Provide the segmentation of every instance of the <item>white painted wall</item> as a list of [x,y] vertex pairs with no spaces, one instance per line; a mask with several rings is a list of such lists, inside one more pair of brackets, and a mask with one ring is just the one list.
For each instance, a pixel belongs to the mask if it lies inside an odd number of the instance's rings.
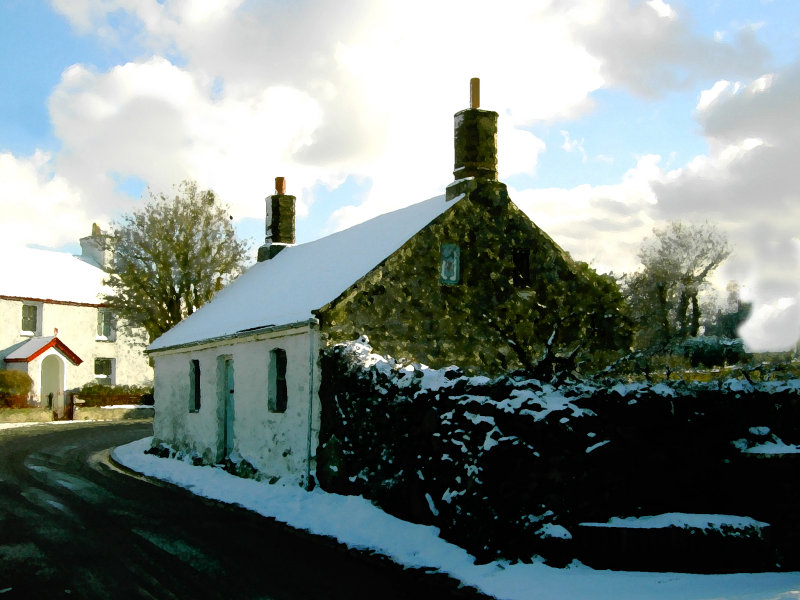
[[[94,358],[111,358],[116,360],[116,384],[138,385],[149,384],[153,378],[153,372],[144,351],[144,340],[138,341],[119,331],[115,341],[97,340],[97,327],[98,309],[97,305],[75,304],[61,304],[43,301],[36,302],[39,306],[40,330],[34,333],[41,336],[51,336],[58,328],[58,338],[63,342],[85,362],[76,367],[67,361],[65,390],[74,389],[94,380]],[[12,364],[5,363],[1,360],[31,336],[21,334],[22,308],[24,301],[0,298],[0,368],[12,368]],[[34,380],[34,393],[37,400],[40,389],[40,370],[29,363],[28,373]],[[15,369],[22,370],[19,365],[13,365]]]
[[[223,459],[224,396],[222,388],[223,360],[230,357],[234,364],[234,452],[251,463],[265,475],[281,477],[305,485],[308,471],[314,473],[320,419],[319,386],[319,332],[314,326],[306,324],[281,331],[264,332],[221,342],[210,342],[176,350],[165,350],[152,353],[155,367],[155,398],[154,441],[167,443],[173,448],[202,455],[206,462],[217,462]],[[282,348],[287,354],[287,383],[288,401],[286,413],[275,413],[268,410],[270,350]],[[201,409],[192,413],[190,364],[193,359],[200,360],[201,378]]]

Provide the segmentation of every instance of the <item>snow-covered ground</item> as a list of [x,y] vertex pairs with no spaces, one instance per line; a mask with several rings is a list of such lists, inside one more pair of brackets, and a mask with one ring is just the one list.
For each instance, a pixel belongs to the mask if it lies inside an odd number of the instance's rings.
[[576,563],[565,569],[552,568],[539,561],[529,564],[511,564],[499,562],[477,566],[465,551],[440,539],[437,528],[408,523],[386,514],[362,498],[329,494],[319,489],[309,493],[297,488],[240,478],[214,467],[197,467],[179,460],[158,458],[144,453],[151,443],[149,437],[115,449],[112,454],[115,460],[133,470],[183,487],[196,494],[220,501],[239,505],[297,528],[332,537],[353,548],[371,549],[409,567],[434,568],[499,599],[552,600],[644,600],[800,600],[800,573],[751,573],[711,575],[663,573],[598,571]]

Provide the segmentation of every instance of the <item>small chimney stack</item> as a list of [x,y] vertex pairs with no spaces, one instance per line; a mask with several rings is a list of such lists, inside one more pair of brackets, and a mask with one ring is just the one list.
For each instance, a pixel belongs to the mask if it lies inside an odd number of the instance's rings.
[[79,239],[81,250],[81,259],[97,266],[106,271],[111,263],[112,257],[112,253],[106,241],[106,237],[97,223],[92,223],[91,235]]
[[258,250],[257,261],[262,262],[273,258],[286,247],[295,244],[295,196],[286,194],[286,183],[284,177],[275,177],[275,194],[266,197],[265,243]]
[[470,81],[470,108],[457,112],[454,117],[454,148],[455,152],[454,171],[455,183],[448,185],[446,196],[449,201],[464,191],[459,183],[463,180],[471,178],[480,179],[497,180],[497,130],[498,112],[480,109],[480,80],[474,77]]

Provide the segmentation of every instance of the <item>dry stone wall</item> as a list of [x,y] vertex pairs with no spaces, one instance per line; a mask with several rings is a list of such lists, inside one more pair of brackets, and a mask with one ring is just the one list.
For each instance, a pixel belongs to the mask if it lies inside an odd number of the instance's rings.
[[572,537],[581,522],[673,512],[744,515],[770,523],[775,533],[773,563],[798,566],[797,535],[800,525],[794,508],[800,500],[796,484],[800,454],[768,455],[747,452],[768,440],[800,443],[800,381],[768,382],[755,388],[739,380],[674,387],[614,382],[575,383],[557,388],[521,374],[492,378],[465,375],[458,367],[431,369],[374,355],[364,340],[329,348],[323,355],[322,412],[317,478],[326,491],[367,496],[387,511],[402,518],[439,527],[443,537],[467,549],[480,560],[498,559],[528,560],[536,553],[562,565],[576,556]]

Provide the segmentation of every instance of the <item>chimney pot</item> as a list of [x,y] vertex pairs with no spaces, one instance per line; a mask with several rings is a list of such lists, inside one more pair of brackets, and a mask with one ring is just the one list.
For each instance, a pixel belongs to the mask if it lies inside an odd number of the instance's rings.
[[286,182],[284,177],[275,177],[275,186],[276,194],[283,195],[286,193]]
[[472,78],[470,81],[470,108],[475,109],[480,108],[480,78]]

